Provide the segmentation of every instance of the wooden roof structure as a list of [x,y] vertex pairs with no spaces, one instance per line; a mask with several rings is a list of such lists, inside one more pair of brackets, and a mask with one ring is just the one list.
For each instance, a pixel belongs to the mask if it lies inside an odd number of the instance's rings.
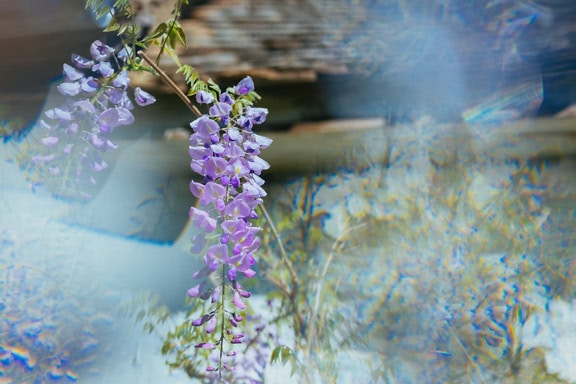
[[[256,79],[259,88],[265,85],[330,83],[327,91],[333,95],[334,76],[353,75],[352,86],[379,88],[379,96],[398,102],[392,109],[411,108],[410,103],[423,104],[435,98],[460,110],[494,92],[490,86],[504,78],[516,79],[542,72],[546,81],[551,79],[554,84],[546,84],[547,93],[558,92],[567,95],[566,87],[576,83],[576,26],[572,21],[576,16],[576,7],[569,2],[550,0],[519,1],[447,0],[190,0],[190,5],[184,10],[181,23],[187,35],[188,47],[179,49],[182,63],[194,66],[204,78],[233,80],[249,74]],[[32,94],[46,91],[41,86],[60,74],[62,62],[67,61],[71,50],[80,53],[87,52],[90,41],[98,37],[98,30],[77,0],[26,0],[0,6],[0,50],[8,53],[0,63],[0,97],[14,99],[22,92],[27,99]],[[133,0],[140,10],[138,21],[152,25],[170,17],[173,0]],[[171,92],[158,79],[144,74],[134,78],[134,83],[145,85],[155,92]],[[167,56],[160,63],[169,74],[174,74],[176,67]],[[446,92],[455,83],[462,83],[463,90]],[[472,98],[464,106],[459,104],[462,94]],[[181,77],[175,76],[180,85],[185,88]],[[442,107],[434,104],[429,110],[438,110]],[[358,89],[352,87],[348,93],[357,93]],[[418,114],[430,112],[416,108]],[[346,112],[346,117],[360,117]],[[317,91],[312,97],[322,98]],[[570,100],[563,100],[560,109]],[[49,5],[50,14],[43,12]]]
[[[314,80],[317,73],[340,74],[345,73],[372,72],[378,67],[388,73],[414,69],[424,61],[440,61],[452,54],[474,70],[488,62],[523,60],[560,51],[565,55],[576,42],[576,26],[572,22],[576,14],[576,6],[549,0],[527,2],[470,0],[466,2],[429,0],[410,2],[406,0],[284,0],[213,0],[198,2],[191,0],[191,6],[185,11],[181,22],[188,38],[188,48],[180,50],[183,63],[191,65],[206,76],[242,76],[249,72],[274,81],[287,81]],[[157,2],[164,13],[170,1]],[[163,64],[170,68],[171,62],[167,57]],[[446,40],[448,44],[434,44],[440,40]]]
[[[192,1],[184,13],[181,22],[187,36],[188,46],[179,50],[181,62],[195,67],[203,78],[234,81],[249,74],[256,79],[259,88],[268,86],[313,84],[322,88],[309,95],[316,99],[333,94],[337,105],[333,107],[318,106],[342,112],[331,117],[375,117],[374,113],[357,112],[362,106],[354,105],[343,92],[357,94],[370,87],[378,88],[377,97],[387,100],[386,108],[415,116],[438,113],[441,121],[459,120],[462,110],[519,84],[544,80],[548,96],[558,96],[561,100],[545,100],[541,110],[547,115],[556,113],[571,103],[566,97],[576,79],[576,26],[572,21],[576,16],[576,6],[552,0],[519,1],[393,0],[208,0],[196,2]],[[171,92],[160,80],[147,74],[138,74],[134,82],[158,92]],[[175,74],[177,67],[166,55],[159,63],[183,89],[187,88],[181,76]],[[163,21],[172,1],[139,0],[156,3]],[[370,109],[382,110],[379,105]],[[152,46],[150,56],[156,52]]]

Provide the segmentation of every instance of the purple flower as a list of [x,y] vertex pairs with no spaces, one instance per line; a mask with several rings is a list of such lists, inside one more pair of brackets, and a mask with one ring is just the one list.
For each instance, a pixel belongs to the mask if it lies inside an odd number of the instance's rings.
[[227,136],[230,141],[239,142],[242,140],[242,136],[240,132],[237,128],[233,127],[231,128],[229,128],[227,132]]
[[50,136],[42,139],[42,143],[46,146],[52,146],[56,145],[59,141],[58,137]]
[[73,106],[78,108],[80,111],[89,115],[93,115],[96,114],[96,109],[93,104],[89,100],[85,99],[81,100],[79,100],[71,104],[73,105]]
[[[206,343],[201,343],[194,346],[195,348],[208,349],[215,349],[216,347],[217,346],[211,343],[205,342]],[[207,371],[209,367],[210,368],[209,366],[207,369]]]
[[246,278],[250,279],[256,276],[256,271],[255,271],[251,269],[247,269],[247,270],[241,272],[243,273]]
[[106,147],[106,141],[101,138],[97,135],[95,134],[91,134],[89,138],[90,143],[96,148],[102,150],[104,150]]
[[118,52],[117,57],[120,60],[124,62],[132,55],[132,51],[131,47],[127,46],[126,46]]
[[191,158],[195,160],[204,160],[209,156],[211,155],[210,150],[204,146],[189,146],[189,150],[188,151]]
[[103,43],[99,40],[95,40],[90,47],[90,52],[93,59],[100,62],[107,60],[114,51],[113,48]]
[[268,112],[269,111],[265,108],[257,108],[247,107],[246,110],[246,116],[251,119],[254,124],[261,124],[265,122]]
[[74,82],[70,83],[61,83],[61,84],[57,86],[58,91],[63,95],[66,96],[75,96],[79,94],[81,90],[81,85],[77,82]]
[[214,315],[208,322],[205,329],[208,334],[212,333],[215,329],[217,324],[217,319]]
[[[48,121],[40,121],[45,134],[40,140],[43,146],[34,158],[40,164],[49,161],[59,161],[73,164],[71,178],[66,183],[74,188],[81,189],[83,184],[89,187],[97,182],[90,172],[100,172],[109,165],[97,154],[117,148],[116,144],[107,137],[118,125],[128,125],[134,123],[134,117],[130,111],[134,107],[126,91],[130,81],[126,68],[121,68],[116,72],[114,67],[109,61],[115,50],[99,41],[95,41],[90,48],[91,60],[76,54],[72,55],[72,65],[63,64],[64,81],[58,85],[58,90],[61,94],[70,98],[63,106],[52,108],[44,113]],[[154,101],[152,97],[140,90],[135,90],[135,99],[140,104],[148,104]],[[62,175],[58,168],[52,166],[40,174],[50,177]],[[79,196],[89,196],[83,191],[73,191]],[[48,186],[60,183],[43,182]],[[86,95],[95,95],[87,99]],[[57,195],[59,191],[51,191]]]
[[[240,98],[236,105],[229,93],[221,93],[216,102],[213,93],[201,91],[196,94],[196,102],[203,104],[211,104],[208,115],[200,116],[190,124],[193,132],[189,139],[190,166],[193,171],[204,177],[204,182],[190,181],[190,191],[199,201],[200,208],[191,208],[190,215],[193,225],[204,232],[219,231],[215,235],[207,237],[201,234],[194,236],[193,252],[200,252],[208,242],[204,256],[204,267],[193,274],[194,278],[204,278],[221,268],[226,277],[214,290],[201,293],[200,285],[190,288],[189,295],[205,300],[211,299],[212,304],[219,302],[220,294],[229,285],[233,292],[233,303],[236,308],[246,309],[245,299],[251,296],[250,292],[242,290],[237,280],[239,272],[249,279],[257,273],[251,268],[256,262],[254,255],[260,245],[259,228],[251,225],[251,220],[258,217],[255,210],[267,193],[262,187],[264,180],[257,175],[271,166],[259,156],[260,150],[269,146],[273,140],[250,132],[253,126],[264,122],[268,113],[268,109],[245,107],[248,98]],[[212,333],[219,329],[218,322],[228,311],[223,304],[192,323],[197,326],[205,324],[205,333]],[[254,90],[254,82],[247,76],[234,89],[235,95],[244,96]],[[242,344],[243,334],[235,334],[229,329],[222,327],[231,344]],[[213,370],[227,369],[236,370],[221,359],[222,354],[213,360],[219,364]],[[241,316],[233,314],[228,317],[229,324],[236,328],[242,320]],[[226,351],[224,356],[235,355],[234,351]],[[219,217],[211,217],[207,212],[214,212]]]
[[194,196],[198,198],[202,198],[204,191],[204,185],[193,180],[190,183],[189,188],[191,192]]
[[197,285],[189,289],[188,290],[187,292],[188,296],[193,297],[198,297],[200,294],[200,284]]
[[201,90],[196,93],[196,102],[200,104],[209,104],[213,102],[214,101],[214,97],[212,93],[205,91]]
[[204,229],[208,232],[213,232],[216,228],[216,219],[211,218],[208,213],[202,210],[198,209],[194,207],[190,207],[189,216],[192,221],[200,228]]
[[265,170],[270,168],[270,164],[268,162],[257,156],[252,156],[252,157],[248,162],[250,170],[256,174],[256,175],[260,175],[261,171]]
[[247,307],[241,298],[240,293],[239,295],[238,291],[235,291],[233,295],[233,302],[236,307],[240,309],[244,309]]
[[205,168],[205,175],[211,180],[215,180],[219,177],[223,175],[227,167],[227,163],[225,159],[221,158],[210,157],[204,162]]
[[193,121],[190,125],[195,132],[199,134],[201,138],[206,139],[211,139],[211,135],[218,133],[220,129],[218,123],[212,120],[208,116],[204,115],[199,118]]
[[267,137],[256,134],[252,134],[252,141],[259,145],[260,149],[264,149],[269,147],[272,144],[273,140]]
[[253,121],[250,117],[246,116],[240,116],[237,121],[238,125],[245,130],[250,132],[252,129],[253,125]]
[[125,70],[123,70],[113,79],[112,84],[115,87],[119,88],[123,88],[125,89],[128,85],[130,81],[129,77],[128,76],[128,72]]
[[93,162],[91,167],[95,172],[99,172],[108,167],[108,165],[105,161],[101,160],[102,161],[95,161],[94,164]]
[[83,69],[87,69],[91,68],[94,64],[94,60],[87,59],[81,56],[73,53],[71,59],[76,68]]
[[63,65],[63,73],[66,79],[67,80],[73,82],[78,80],[84,77],[84,74],[73,67],[65,63]]
[[35,163],[45,163],[50,162],[55,159],[55,155],[53,154],[49,154],[51,155],[37,155],[32,157],[32,161]]
[[241,160],[244,165],[246,159],[242,159],[245,154],[244,150],[234,142],[232,142],[226,147],[223,153],[226,156],[232,160],[232,159],[236,159]]
[[228,280],[232,282],[236,280],[236,273],[237,271],[235,267],[233,266],[228,270],[227,275]]
[[234,101],[231,96],[230,96],[228,92],[225,92],[221,94],[219,98],[219,101],[225,103],[232,105],[234,102]]
[[51,119],[56,120],[71,121],[72,119],[72,114],[69,112],[59,108],[52,108],[54,109],[47,110],[45,113],[46,116]]
[[251,210],[250,206],[242,199],[235,198],[232,202],[227,205],[223,212],[226,216],[233,219],[240,218],[246,218],[250,214]]
[[234,219],[232,220],[228,220],[224,221],[221,225],[222,230],[226,233],[228,234],[232,234],[245,230],[246,226],[246,222],[244,220],[240,219]]
[[135,120],[133,115],[127,108],[123,107],[118,107],[114,109],[116,109],[118,113],[118,124],[121,125],[131,125]]
[[90,76],[91,77],[83,78],[80,82],[82,91],[86,92],[87,93],[92,93],[96,92],[99,88],[99,84],[98,83],[94,78]]
[[99,73],[102,76],[107,78],[108,77],[112,76],[114,72],[114,70],[112,66],[109,62],[105,61],[101,61],[92,67],[92,71]]
[[218,143],[210,145],[210,148],[215,155],[222,155],[226,151],[226,147],[224,147],[224,145],[220,143]]
[[140,87],[136,87],[134,91],[134,96],[136,103],[140,106],[146,106],[154,103],[156,100],[152,95],[147,92],[142,90]]
[[125,91],[123,89],[115,88],[110,88],[106,90],[106,95],[108,98],[108,102],[117,105],[121,104],[123,99],[125,95]]
[[238,178],[247,176],[250,172],[249,165],[246,159],[242,158],[237,158],[231,163],[227,166],[227,172],[228,172],[230,176],[236,177]]
[[213,105],[213,106],[209,108],[209,112],[210,116],[215,117],[223,118],[227,118],[232,110],[232,109],[231,105],[223,102],[218,102]]
[[212,292],[211,299],[211,303],[214,303],[218,301],[220,296],[220,291],[221,291],[220,287],[215,287],[213,291]]
[[238,292],[242,297],[247,298],[251,297],[251,293],[247,291],[240,289],[238,289]]
[[[267,194],[265,190],[253,179],[251,179],[242,185],[243,186],[243,190],[251,195],[259,197],[265,197]],[[257,175],[253,174],[253,177],[258,177]]]
[[228,256],[228,247],[223,244],[217,244],[208,248],[205,257],[205,262],[210,270],[216,270],[219,264],[227,262]]
[[100,132],[104,134],[108,134],[116,127],[120,124],[119,119],[120,121],[120,116],[117,108],[109,108],[100,113],[97,119],[98,124],[100,129]]
[[217,203],[218,201],[222,201],[222,205],[226,195],[226,188],[223,186],[214,182],[208,182],[205,186],[200,203],[203,204]]
[[235,93],[239,95],[245,95],[254,90],[254,83],[251,77],[247,76],[247,77],[241,80],[235,88]]

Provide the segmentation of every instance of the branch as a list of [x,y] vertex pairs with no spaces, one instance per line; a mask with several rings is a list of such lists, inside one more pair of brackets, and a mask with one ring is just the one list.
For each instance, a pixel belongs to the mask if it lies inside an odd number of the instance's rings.
[[182,91],[178,87],[170,77],[149,57],[142,51],[138,53],[146,63],[155,70],[164,82],[171,88],[175,91],[178,96],[193,113],[199,117],[203,115],[200,111]]

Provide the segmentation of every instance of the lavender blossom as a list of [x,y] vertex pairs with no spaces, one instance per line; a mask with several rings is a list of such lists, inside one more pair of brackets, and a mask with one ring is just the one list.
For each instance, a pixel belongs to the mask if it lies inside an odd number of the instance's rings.
[[[50,178],[42,182],[49,190],[52,183],[58,191],[51,190],[54,194],[60,194],[58,178],[66,178],[66,185],[71,186],[66,192],[69,197],[91,198],[89,191],[97,182],[96,176],[109,166],[101,156],[105,152],[116,149],[117,145],[108,138],[115,128],[131,124],[135,121],[132,113],[133,105],[127,93],[130,81],[126,67],[115,70],[110,60],[115,60],[113,48],[97,40],[90,47],[91,59],[74,54],[71,59],[72,63],[63,65],[64,80],[57,88],[62,95],[69,97],[65,104],[45,111],[45,120],[41,120],[40,124],[44,129],[44,138],[40,139],[42,146],[31,158],[36,164],[49,167],[49,173],[43,172]],[[138,87],[133,96],[139,106],[151,105],[156,99]]]
[[154,103],[156,100],[154,97],[147,92],[142,90],[140,87],[136,87],[134,91],[134,96],[136,103],[140,106],[146,106]]
[[239,82],[235,89],[236,94],[241,95],[245,95],[254,90],[254,83],[251,77],[248,76]]
[[[194,134],[190,136],[189,154],[191,158],[190,168],[203,178],[203,183],[191,181],[190,192],[199,199],[199,206],[190,208],[190,218],[195,227],[205,232],[217,231],[220,235],[209,243],[204,255],[204,267],[193,275],[203,279],[212,272],[221,271],[227,278],[213,290],[202,288],[209,285],[205,283],[198,284],[188,290],[188,296],[204,299],[212,296],[212,304],[231,297],[236,310],[244,310],[246,306],[245,300],[251,296],[250,292],[243,290],[237,280],[239,272],[249,279],[257,274],[252,268],[256,262],[255,256],[260,244],[258,234],[261,229],[252,225],[251,220],[257,217],[255,210],[266,194],[262,186],[265,182],[258,175],[264,170],[269,168],[269,164],[258,156],[261,150],[269,146],[273,140],[252,132],[253,127],[264,122],[268,112],[266,108],[252,108],[244,97],[255,89],[251,77],[246,77],[234,89],[234,93],[239,96],[236,101],[227,92],[220,94],[216,101],[211,93],[200,91],[195,95],[198,103],[211,104],[208,115],[201,115],[190,124]],[[235,312],[231,313],[222,305],[217,310],[226,312],[227,324],[220,329],[225,331],[219,338],[228,342],[228,348],[242,343],[243,334],[231,331],[227,326],[237,328],[243,318]],[[230,367],[229,362],[220,360],[220,356],[231,357],[237,354],[232,350],[225,352],[223,342],[216,346],[207,341],[196,346],[203,349],[205,345],[220,349],[216,367],[209,366],[208,370],[222,374],[222,370]],[[215,331],[218,317],[211,312],[192,323],[196,326],[206,325],[205,332],[209,334]],[[201,246],[193,246],[195,252],[205,248],[206,236],[196,235],[193,241],[202,241]]]

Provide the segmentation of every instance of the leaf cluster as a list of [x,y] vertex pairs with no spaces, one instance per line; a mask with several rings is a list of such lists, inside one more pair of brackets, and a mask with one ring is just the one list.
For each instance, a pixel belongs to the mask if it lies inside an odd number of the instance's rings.
[[293,350],[288,347],[284,345],[280,345],[273,349],[270,359],[270,363],[274,364],[278,362],[284,366],[288,363],[290,363],[291,367],[290,377],[292,377],[302,368],[300,363],[297,358],[294,354]]

